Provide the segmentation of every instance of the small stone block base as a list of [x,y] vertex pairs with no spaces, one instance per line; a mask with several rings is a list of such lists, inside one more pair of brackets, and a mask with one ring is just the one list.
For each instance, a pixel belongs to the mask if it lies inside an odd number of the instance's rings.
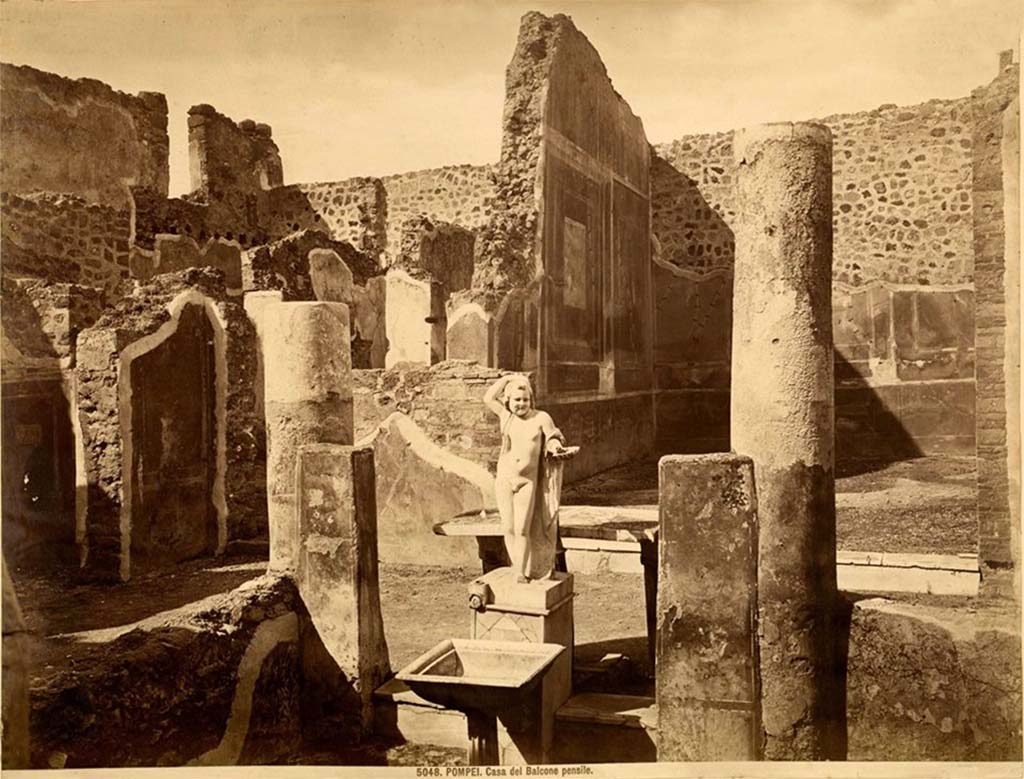
[[516,582],[511,568],[502,566],[474,580],[474,584],[479,583],[487,584],[493,594],[493,605],[508,608],[519,608],[533,610],[547,610],[559,604],[573,593],[573,578],[570,573],[554,572],[551,578],[546,580],[534,580],[524,583]]
[[573,619],[572,602],[570,598],[557,608],[545,613],[537,614],[525,614],[486,607],[481,610],[472,612],[471,638],[498,641],[522,641],[536,643],[554,643],[569,647],[573,646]]

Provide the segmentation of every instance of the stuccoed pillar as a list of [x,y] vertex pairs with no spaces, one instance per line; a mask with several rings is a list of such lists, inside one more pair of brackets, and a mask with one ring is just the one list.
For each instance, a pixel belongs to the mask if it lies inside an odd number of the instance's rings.
[[831,312],[832,217],[831,133],[826,126],[807,123],[778,123],[751,128],[735,133],[737,218],[733,301],[731,437],[733,451],[753,458],[757,486],[759,537],[758,590],[764,755],[768,759],[811,760],[834,757],[833,737],[840,714],[833,709],[842,700],[833,664],[830,624],[836,600],[834,450],[834,379]]
[[759,759],[763,738],[759,716],[756,597],[758,529],[753,465],[749,457],[725,453],[688,456],[670,454],[659,461],[659,551],[656,697],[658,714],[658,761],[678,762]]
[[267,479],[270,555],[270,570],[295,572],[298,552],[298,521],[296,501],[296,466],[298,447],[307,444],[327,443],[351,445],[353,440],[353,419],[348,308],[344,304],[323,302],[283,302],[268,304],[263,310],[264,397],[267,440]]

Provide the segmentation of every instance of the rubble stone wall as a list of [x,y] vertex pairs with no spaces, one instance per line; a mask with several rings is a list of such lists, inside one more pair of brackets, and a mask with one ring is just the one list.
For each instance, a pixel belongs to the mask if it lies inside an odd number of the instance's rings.
[[209,206],[208,220],[223,230],[252,230],[259,222],[259,199],[265,191],[283,185],[283,173],[280,155],[269,126],[248,120],[237,123],[216,111],[212,106],[203,104],[191,107],[188,117],[190,168],[193,193],[202,197]]
[[[833,188],[835,242],[833,280],[854,286],[880,281],[902,284],[962,284],[971,282],[973,269],[971,182],[972,114],[970,97],[953,100],[935,100],[909,107],[885,106],[866,112],[836,115],[812,121],[828,125],[834,137]],[[654,228],[663,262],[697,273],[733,266],[732,224],[736,218],[732,184],[735,173],[731,132],[688,136],[655,147],[658,159],[652,166]]]
[[387,249],[389,266],[401,245],[402,227],[406,220],[423,215],[432,221],[451,223],[472,231],[485,225],[493,209],[491,201],[494,195],[493,166],[457,165],[388,176],[381,179],[387,195]]
[[379,178],[360,177],[342,181],[291,185],[275,188],[268,193],[261,218],[261,225],[271,240],[278,240],[297,231],[315,229],[328,233],[335,241],[344,241],[379,261],[385,249],[385,226],[387,215],[386,193]]
[[87,202],[79,197],[46,193],[21,196],[5,192],[0,195],[0,250],[3,254],[3,275],[31,276],[58,282],[99,287],[111,292],[128,273],[130,241],[130,211]]
[[[902,107],[888,105],[869,111],[831,116],[819,121],[833,132],[833,324],[836,352],[838,456],[905,456],[931,452],[972,453],[975,443],[973,416],[975,359],[975,263],[972,153],[977,107],[970,97]],[[657,146],[651,169],[653,225],[656,249],[656,374],[664,395],[658,399],[659,446],[671,451],[701,451],[728,447],[728,416],[697,420],[693,415],[728,406],[718,395],[728,392],[735,211],[732,132],[688,136]]]

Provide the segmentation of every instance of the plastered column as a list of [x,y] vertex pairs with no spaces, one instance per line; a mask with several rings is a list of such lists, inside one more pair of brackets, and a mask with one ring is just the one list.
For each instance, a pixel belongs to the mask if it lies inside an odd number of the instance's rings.
[[299,446],[314,443],[352,444],[353,420],[348,309],[344,304],[321,302],[283,302],[269,304],[263,309],[261,333],[264,363],[264,397],[267,437],[267,483],[271,570],[295,570],[297,562],[298,522],[296,507],[296,459]]
[[735,133],[737,212],[733,305],[731,437],[733,451],[753,458],[757,486],[759,531],[758,588],[762,706],[765,758],[814,760],[834,756],[833,735],[842,681],[833,673],[830,623],[835,602],[834,381],[831,312],[832,215],[831,134],[822,125],[785,123],[759,126]]

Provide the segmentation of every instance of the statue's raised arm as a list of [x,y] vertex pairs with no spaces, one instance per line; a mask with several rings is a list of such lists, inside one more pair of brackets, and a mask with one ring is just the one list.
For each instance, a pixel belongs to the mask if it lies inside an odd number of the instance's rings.
[[518,582],[548,578],[553,570],[557,543],[557,516],[561,488],[562,460],[578,452],[578,447],[566,449],[563,435],[555,425],[550,415],[535,408],[533,390],[527,377],[512,373],[496,381],[485,394],[483,403],[499,417],[501,428],[501,446],[497,466],[495,493],[505,543],[512,565],[512,572]]

